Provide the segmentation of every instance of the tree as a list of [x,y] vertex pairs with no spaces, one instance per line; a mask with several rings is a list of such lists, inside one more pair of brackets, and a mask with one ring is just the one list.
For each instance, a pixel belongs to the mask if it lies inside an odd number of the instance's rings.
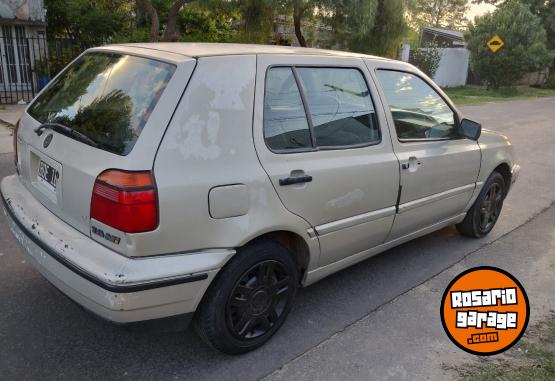
[[124,0],[46,0],[45,5],[47,9],[47,21],[48,25],[47,32],[50,37],[68,37],[78,40],[86,46],[93,46],[102,44],[108,42],[114,36],[128,27],[128,21],[131,8],[128,1]]
[[427,75],[432,78],[433,78],[436,73],[440,63],[442,54],[440,49],[437,44],[432,42],[433,43],[429,43],[414,51],[414,64]]
[[319,7],[320,0],[282,0],[274,2],[275,6],[275,10],[277,14],[292,15],[294,32],[300,46],[307,47],[308,43],[303,30],[303,23],[309,20],[312,20],[317,17],[317,10]]
[[150,23],[150,41],[153,42],[158,41],[160,36],[160,24],[158,15],[157,11],[149,0],[137,0],[136,4],[137,10],[137,14],[144,15],[145,22],[148,16]]
[[410,22],[412,26],[418,29],[424,26],[445,27],[453,28],[457,29],[465,26],[467,22],[465,15],[469,8],[467,0],[409,0],[408,6]]
[[300,0],[293,0],[293,14],[294,26],[295,34],[298,40],[300,46],[305,47],[307,46],[307,42],[302,32],[301,26],[305,13],[310,10],[310,5],[308,1]]
[[396,56],[402,38],[405,34],[407,27],[404,16],[406,9],[405,0],[346,0],[339,2],[332,0],[322,1],[321,10],[333,30],[334,38],[334,45],[347,50],[363,53],[392,56]]
[[[547,35],[548,48],[555,51],[555,0],[518,0],[522,3],[529,6],[532,13],[540,17],[542,24],[546,31]],[[475,0],[472,2],[477,4],[482,3],[487,3],[495,5],[503,4],[506,0]],[[555,59],[552,64],[552,70],[555,70]]]
[[[545,68],[552,62],[554,55],[547,47],[546,32],[542,26],[540,18],[532,13],[527,5],[514,1],[507,1],[494,12],[481,17],[476,18],[475,23],[471,23],[465,37],[471,53],[471,64],[474,71],[479,77],[485,81],[488,87],[497,88],[503,86],[512,86],[526,73]],[[504,47],[496,53],[492,53],[485,44],[494,34],[499,34],[505,43]]]
[[403,38],[407,34],[408,26],[405,17],[406,6],[404,0],[379,0],[376,17],[376,21],[367,38],[368,47],[366,52],[378,55],[396,58]]
[[236,25],[240,20],[241,16],[236,6],[232,6],[230,2],[218,2],[209,7],[199,4],[192,4],[186,7],[179,13],[178,24],[178,28],[180,31],[179,41],[229,42],[236,41]]
[[406,31],[406,23],[404,18],[406,0],[344,0],[340,2],[333,0],[324,0],[317,6],[325,22],[332,27],[333,35],[333,46],[342,49],[361,53],[396,56],[399,44]]
[[[150,40],[155,42],[160,40],[160,21],[158,11],[151,0],[138,0],[136,3],[138,14],[146,14],[150,20]],[[183,6],[194,1],[195,0],[174,0],[169,7],[165,26],[165,31],[161,39],[164,41],[175,41],[177,38],[177,30],[176,30],[178,15]]]
[[237,0],[236,6],[241,16],[242,21],[240,25],[238,40],[240,42],[250,42],[267,43],[271,40],[273,23],[277,8],[280,9],[283,5],[282,1],[262,0]]
[[376,18],[378,7],[378,0],[345,0],[341,1],[331,0],[325,0],[322,4],[321,13],[326,21],[331,27],[333,31],[333,39],[334,45],[342,49],[353,51],[362,52],[368,51],[368,36],[374,25]]

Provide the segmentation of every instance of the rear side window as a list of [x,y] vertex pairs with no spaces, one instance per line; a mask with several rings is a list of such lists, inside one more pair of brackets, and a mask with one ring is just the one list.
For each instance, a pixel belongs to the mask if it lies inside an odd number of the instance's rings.
[[307,150],[361,146],[376,144],[382,141],[374,107],[368,87],[361,73],[357,69],[341,68],[275,67],[268,70],[266,81],[264,112],[264,137],[269,148],[276,151]]
[[264,105],[264,135],[267,145],[273,150],[279,151],[284,150],[304,149],[312,147],[311,138],[308,124],[300,93],[292,69],[288,68],[274,68],[269,71],[266,81],[266,91]]
[[59,123],[78,131],[94,141],[102,149],[120,155],[126,155],[131,152],[149,117],[175,70],[175,65],[144,58],[127,55],[95,52],[86,54],[64,71],[36,100],[29,109],[29,114],[41,123]]
[[298,72],[303,83],[316,141],[317,147],[337,147],[363,145],[379,142],[380,135],[375,112],[367,85],[361,73],[355,69],[315,68],[299,68]]

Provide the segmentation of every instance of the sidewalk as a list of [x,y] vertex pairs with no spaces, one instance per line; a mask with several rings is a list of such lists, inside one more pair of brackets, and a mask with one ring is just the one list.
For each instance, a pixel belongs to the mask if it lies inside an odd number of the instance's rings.
[[[555,310],[555,300],[552,293],[555,288],[555,207],[551,207],[528,223],[501,238],[470,254],[457,264],[374,311],[266,377],[264,381],[297,380],[358,380],[363,379],[390,380],[438,379],[447,380],[460,378],[459,370],[470,364],[484,364],[486,360],[463,352],[450,342],[442,328],[439,314],[442,292],[452,278],[465,269],[482,265],[492,265],[505,269],[517,277],[524,286],[530,298],[531,314],[529,329]],[[494,356],[488,361],[499,361],[511,356],[509,352],[505,355]]]
[[27,105],[21,105],[16,104],[12,105],[0,105],[0,122],[14,127],[16,123],[19,119],[23,113]]
[[12,129],[9,127],[14,127],[17,122],[23,113],[25,109],[26,105],[0,105],[0,154],[12,153],[13,149],[13,138]]

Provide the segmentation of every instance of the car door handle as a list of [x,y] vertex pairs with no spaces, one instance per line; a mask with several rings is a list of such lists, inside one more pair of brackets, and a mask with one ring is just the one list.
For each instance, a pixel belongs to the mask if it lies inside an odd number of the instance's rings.
[[401,168],[404,170],[411,170],[411,172],[413,172],[417,170],[419,166],[423,165],[422,164],[420,160],[413,156],[412,158],[411,156],[407,162],[401,164]]
[[287,178],[279,179],[279,182],[280,186],[284,186],[303,183],[310,182],[312,182],[312,176],[306,175],[302,176],[288,177]]

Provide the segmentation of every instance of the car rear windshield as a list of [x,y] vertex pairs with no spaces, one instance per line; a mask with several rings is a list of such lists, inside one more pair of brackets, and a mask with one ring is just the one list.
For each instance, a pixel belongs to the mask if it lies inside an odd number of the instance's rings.
[[176,68],[174,65],[150,59],[120,54],[95,52],[85,54],[70,66],[57,78],[49,86],[34,102],[29,109],[29,114],[41,123],[58,123],[75,130],[94,141],[99,148],[120,155],[126,155],[131,152],[148,119]]

